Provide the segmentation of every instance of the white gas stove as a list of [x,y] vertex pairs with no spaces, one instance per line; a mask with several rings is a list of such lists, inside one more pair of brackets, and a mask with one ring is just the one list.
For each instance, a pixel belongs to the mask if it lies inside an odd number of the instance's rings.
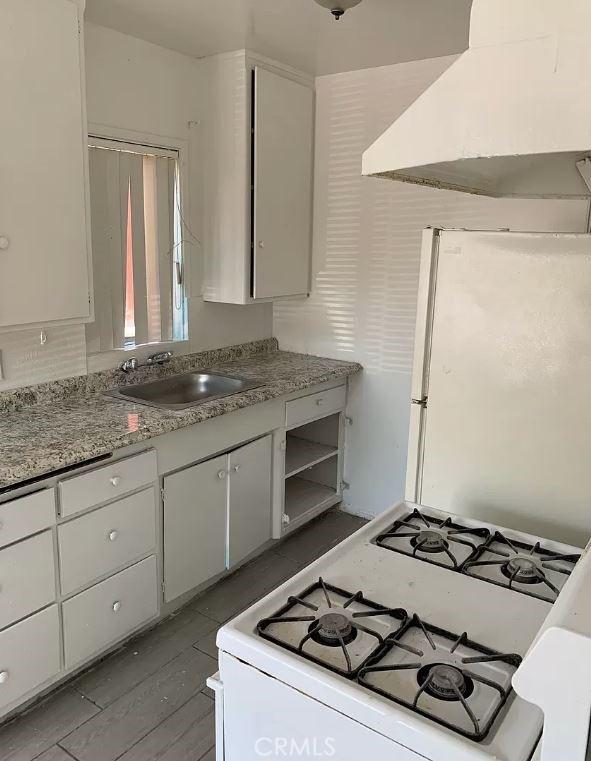
[[262,758],[334,758],[340,761],[358,761],[365,756],[376,761],[480,761],[529,761],[536,751],[544,723],[541,709],[517,696],[511,685],[514,676],[580,558],[581,550],[408,503],[399,503],[221,629],[217,641],[220,652],[220,677],[211,681],[219,696],[216,706],[218,761],[251,761]]

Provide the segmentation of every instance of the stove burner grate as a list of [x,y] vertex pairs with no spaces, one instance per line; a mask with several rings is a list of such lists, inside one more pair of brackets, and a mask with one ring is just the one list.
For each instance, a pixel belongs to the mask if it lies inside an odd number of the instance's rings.
[[[502,579],[497,580],[485,578],[486,581],[508,587],[517,591],[524,591],[514,587],[516,583],[526,585],[544,585],[552,591],[553,598],[549,601],[555,601],[561,591],[548,577],[547,571],[551,570],[558,573],[569,575],[570,571],[555,565],[557,561],[576,563],[581,557],[577,554],[559,554],[547,552],[541,548],[540,541],[532,546],[511,540],[497,530],[475,556],[467,561],[464,566],[464,571],[479,578],[484,578],[478,575],[477,568],[485,566],[497,566],[503,577],[507,579],[507,584],[503,583]],[[484,551],[499,556],[498,560],[480,560]],[[542,594],[528,591],[523,593],[543,599],[550,599]],[[504,545],[505,549],[502,551],[491,546],[493,542]]]
[[[450,516],[442,521],[427,515],[415,508],[412,512],[395,522],[391,529],[381,534],[375,539],[375,543],[381,547],[404,554],[409,554],[422,560],[449,567],[450,562],[453,570],[460,570],[466,561],[459,562],[457,555],[457,549],[454,545],[462,545],[470,549],[469,559],[480,547],[465,536],[470,535],[484,540],[488,539],[490,532],[485,528],[462,527],[452,522]],[[408,539],[412,552],[406,552],[402,549],[395,548],[387,543],[387,539]],[[442,553],[450,560],[446,563],[434,558]]]
[[[362,619],[380,616],[393,618],[399,630],[408,618],[406,611],[401,608],[392,609],[383,607],[365,598],[360,590],[354,594],[325,583],[321,577],[318,582],[309,587],[298,597],[290,597],[287,604],[281,608],[275,616],[264,619],[257,624],[257,631],[260,636],[348,678],[353,678],[369,657],[385,644],[385,639],[380,633],[361,621]],[[269,631],[270,626],[276,624],[295,625],[293,624],[308,623],[307,632],[300,640],[297,646],[292,645]],[[375,639],[375,647],[358,665],[354,666],[348,647],[362,632]],[[331,648],[340,648],[345,666],[341,668],[306,650],[308,641]],[[305,599],[317,590],[321,590],[325,601],[323,607]],[[310,611],[309,615],[289,615],[295,606],[302,606]],[[348,609],[355,602],[368,609],[352,612]],[[334,598],[340,598],[345,601],[340,603]]]
[[[468,665],[496,661],[506,663],[517,668],[521,662],[521,656],[514,654],[502,654],[471,642],[464,633],[457,637],[446,631],[423,622],[415,613],[403,628],[386,640],[384,645],[360,670],[357,678],[360,684],[437,722],[475,741],[480,741],[485,738],[511,692],[510,682],[508,688],[469,669]],[[411,703],[388,691],[368,681],[367,677],[373,673],[398,671],[402,669],[416,669],[418,689]],[[422,706],[421,698],[425,694],[443,701],[461,703],[473,727],[473,731],[464,730]],[[453,643],[448,651],[449,663],[442,660],[429,661],[429,655],[423,651],[406,644],[400,640],[413,626],[422,630],[427,646],[434,652],[438,650],[432,635],[437,635]],[[475,714],[468,701],[475,689],[476,682],[498,693],[494,712],[485,724]],[[383,658],[394,648],[400,648],[418,657],[415,663],[405,661],[391,665],[383,665]],[[453,655],[461,644],[482,654],[480,655],[460,658]]]

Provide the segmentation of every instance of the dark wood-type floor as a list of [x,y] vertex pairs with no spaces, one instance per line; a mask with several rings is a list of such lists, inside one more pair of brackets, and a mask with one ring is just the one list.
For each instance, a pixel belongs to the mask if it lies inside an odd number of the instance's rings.
[[215,761],[214,706],[211,693],[204,681],[217,670],[216,632],[222,624],[259,599],[360,527],[365,521],[333,509],[194,599],[175,615],[132,641],[27,712],[0,728],[0,761],[116,761]]

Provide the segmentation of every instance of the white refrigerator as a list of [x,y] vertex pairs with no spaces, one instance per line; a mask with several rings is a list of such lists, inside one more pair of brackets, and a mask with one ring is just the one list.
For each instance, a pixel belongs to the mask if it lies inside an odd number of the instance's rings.
[[413,378],[406,499],[584,547],[591,535],[591,235],[554,234],[428,229],[423,237]]

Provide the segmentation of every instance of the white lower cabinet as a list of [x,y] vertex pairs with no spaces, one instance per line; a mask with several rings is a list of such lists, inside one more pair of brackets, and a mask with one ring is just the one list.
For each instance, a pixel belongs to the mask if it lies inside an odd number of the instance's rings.
[[59,482],[60,508],[60,517],[66,517],[108,501],[119,498],[142,487],[153,483],[157,477],[157,462],[156,453],[152,450],[111,462],[107,465],[70,477]]
[[271,471],[272,443],[271,436],[267,436],[232,452],[229,456],[228,541],[228,566],[233,567],[271,538]]
[[271,467],[272,459],[271,436],[269,435],[226,454],[185,469],[164,478],[164,569],[165,601],[170,601],[204,583],[242,560],[271,537]]
[[157,561],[155,556],[151,556],[68,600],[63,603],[63,622],[64,632],[65,666],[69,668],[82,662],[121,639],[158,614],[158,584]]
[[56,514],[55,499],[55,489],[47,488],[10,501],[0,505],[0,548],[50,527],[55,523]]
[[227,454],[182,470],[164,479],[164,597],[167,602],[192,589],[225,570],[226,556]]
[[0,550],[0,629],[46,606],[56,599],[54,551],[52,532],[48,531]]
[[60,669],[60,651],[59,618],[57,605],[52,605],[44,610],[0,632],[0,711],[23,698],[56,675]]
[[122,499],[62,525],[58,528],[61,586],[63,595],[69,594],[155,550],[156,542],[156,528],[155,521],[156,509],[154,488],[152,487]]

